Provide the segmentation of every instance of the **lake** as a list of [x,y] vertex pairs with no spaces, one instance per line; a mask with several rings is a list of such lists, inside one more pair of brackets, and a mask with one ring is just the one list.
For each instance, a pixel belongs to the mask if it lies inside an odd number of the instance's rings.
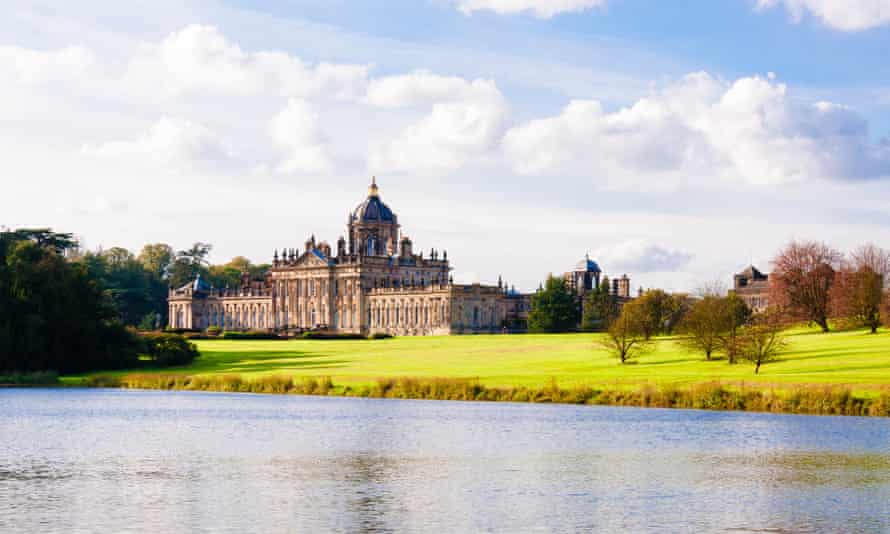
[[890,419],[829,417],[581,406],[386,400],[238,394],[81,389],[0,389],[0,532],[373,532],[684,531],[890,532]]

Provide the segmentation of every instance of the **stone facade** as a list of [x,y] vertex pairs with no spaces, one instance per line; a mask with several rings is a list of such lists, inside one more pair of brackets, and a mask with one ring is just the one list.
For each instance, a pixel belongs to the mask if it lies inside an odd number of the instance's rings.
[[446,252],[431,250],[427,256],[414,252],[413,243],[400,229],[397,216],[382,200],[375,179],[369,188],[367,198],[348,216],[346,236],[340,237],[335,250],[326,242],[316,242],[314,235],[306,241],[302,254],[296,247],[274,252],[272,267],[262,282],[246,280],[238,290],[221,290],[210,287],[199,278],[189,285],[169,291],[170,328],[204,329],[215,326],[228,330],[268,330],[290,333],[312,330],[367,335],[382,333],[405,336],[500,332],[507,326],[528,317],[530,296],[511,291],[501,282],[496,286],[454,284],[450,274],[451,269]]
[[734,275],[733,280],[733,292],[743,300],[753,312],[757,313],[765,310],[769,305],[770,280],[768,274],[764,274],[752,265],[751,265],[741,272]]

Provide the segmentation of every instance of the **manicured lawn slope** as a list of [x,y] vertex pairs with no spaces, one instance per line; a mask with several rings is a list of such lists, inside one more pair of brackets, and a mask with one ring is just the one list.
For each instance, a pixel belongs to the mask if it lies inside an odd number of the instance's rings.
[[247,379],[267,375],[331,377],[336,384],[370,383],[380,378],[411,377],[443,377],[476,378],[485,386],[504,387],[519,386],[542,387],[554,380],[562,387],[581,385],[621,387],[639,385],[643,383],[685,385],[711,381],[757,383],[779,386],[783,384],[848,384],[861,392],[890,388],[890,332],[884,330],[875,336],[862,331],[823,334],[809,330],[796,330],[789,337],[789,348],[781,360],[764,366],[756,377],[750,364],[729,365],[725,360],[705,361],[703,354],[693,353],[671,338],[659,339],[654,350],[633,364],[621,366],[597,346],[595,334],[431,337],[378,340],[310,340],[264,341],[219,340],[197,341],[202,355],[192,366],[157,371],[166,374],[209,375],[238,374]]

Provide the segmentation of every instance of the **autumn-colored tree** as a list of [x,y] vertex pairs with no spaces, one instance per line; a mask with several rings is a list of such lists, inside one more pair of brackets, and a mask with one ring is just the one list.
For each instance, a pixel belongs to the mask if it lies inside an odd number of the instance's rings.
[[645,352],[651,348],[651,343],[645,333],[646,311],[639,301],[633,301],[625,304],[617,318],[613,321],[605,335],[599,341],[599,345],[616,358],[623,364]]
[[773,271],[770,276],[771,284],[770,301],[772,305],[780,307],[784,313],[802,319],[814,322],[825,332],[829,331],[829,318],[832,287],[842,256],[838,251],[821,242],[809,241],[793,241],[780,251],[773,262]]
[[705,352],[706,360],[711,360],[712,354],[722,347],[724,333],[730,330],[731,320],[726,298],[713,295],[708,295],[692,303],[680,326],[681,331],[687,335],[683,343],[694,350]]
[[855,327],[866,326],[875,334],[881,323],[881,313],[885,298],[884,293],[884,283],[890,273],[890,252],[869,243],[856,249],[838,272],[832,290],[832,310],[835,316],[849,320]]

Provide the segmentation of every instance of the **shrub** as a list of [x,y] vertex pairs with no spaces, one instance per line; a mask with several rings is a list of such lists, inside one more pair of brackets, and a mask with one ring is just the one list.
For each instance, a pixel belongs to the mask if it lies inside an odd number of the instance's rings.
[[265,331],[249,331],[245,332],[235,331],[226,331],[222,333],[222,339],[233,340],[246,340],[269,339],[282,339],[276,334]]
[[375,333],[368,336],[368,339],[376,340],[385,339],[389,339],[393,337],[391,334],[385,333]]
[[143,336],[144,346],[144,355],[149,357],[150,360],[157,365],[164,367],[180,365],[186,365],[192,362],[199,354],[197,347],[186,339],[183,335],[163,333],[161,334],[148,334]]
[[53,385],[58,384],[58,374],[54,371],[38,371],[27,373],[18,373],[0,374],[0,385]]
[[349,339],[353,340],[360,339],[365,339],[365,337],[360,334],[342,333],[338,334],[334,333],[318,331],[307,331],[302,334],[303,339],[325,339],[329,340],[338,339]]
[[211,326],[207,328],[206,333],[211,336],[219,336],[223,331],[221,327],[217,326]]
[[175,334],[196,333],[200,334],[202,332],[201,330],[184,328],[172,328],[168,327],[164,329],[165,333]]

